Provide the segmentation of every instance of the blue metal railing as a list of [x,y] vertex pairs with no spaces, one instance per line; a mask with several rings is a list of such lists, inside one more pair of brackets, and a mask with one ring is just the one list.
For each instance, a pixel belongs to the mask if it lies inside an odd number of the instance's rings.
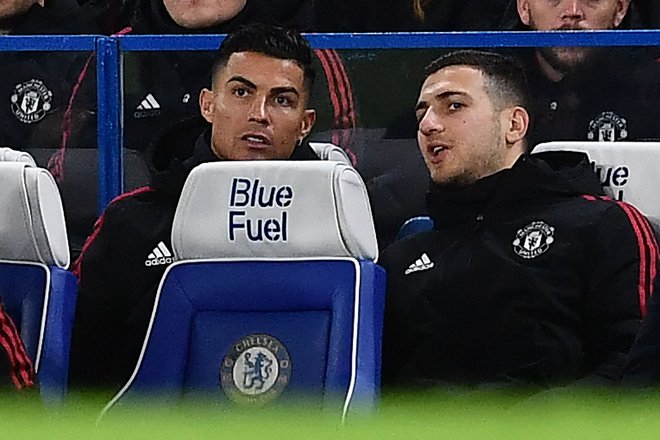
[[[214,51],[222,41],[223,35],[149,36],[126,35],[114,37],[92,36],[46,36],[6,37],[0,38],[0,51],[97,51],[98,130],[99,210],[103,209],[107,203],[123,191],[123,143],[122,61],[124,53],[143,51]],[[351,50],[455,48],[579,46],[660,46],[660,30],[632,30],[626,31],[509,32],[411,33],[357,34],[307,34],[313,47]]]

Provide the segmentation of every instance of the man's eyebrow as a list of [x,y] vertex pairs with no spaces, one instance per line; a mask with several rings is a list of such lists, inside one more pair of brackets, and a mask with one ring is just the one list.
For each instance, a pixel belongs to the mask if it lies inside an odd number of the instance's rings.
[[291,93],[295,94],[297,96],[301,95],[300,94],[298,90],[294,87],[284,86],[282,87],[275,87],[271,89],[271,94]]
[[245,85],[250,88],[256,89],[257,86],[251,81],[241,76],[235,75],[237,76],[233,76],[226,82],[229,83],[236,81],[234,82],[239,82]]
[[[433,100],[442,100],[447,99],[453,96],[461,96],[466,97],[469,95],[465,92],[459,91],[444,91],[433,96]],[[424,101],[419,101],[415,107],[415,111],[422,110],[428,108],[428,103],[425,99]]]

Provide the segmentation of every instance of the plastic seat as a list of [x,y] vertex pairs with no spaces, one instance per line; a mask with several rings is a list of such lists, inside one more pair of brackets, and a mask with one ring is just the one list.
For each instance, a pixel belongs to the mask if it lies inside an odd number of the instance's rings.
[[270,401],[288,401],[302,396],[307,404],[344,415],[352,410],[373,408],[377,401],[380,379],[380,357],[385,273],[375,262],[378,252],[366,190],[358,173],[350,166],[336,162],[314,161],[304,162],[266,161],[262,162],[229,162],[203,164],[193,170],[186,183],[174,219],[172,242],[176,262],[168,268],[161,283],[139,362],[129,382],[104,409],[152,394],[173,405],[191,396],[201,396],[223,405],[264,404]]
[[0,291],[8,312],[18,327],[35,368],[42,398],[48,404],[60,402],[66,393],[70,337],[77,287],[75,276],[66,270],[69,264],[69,253],[62,205],[56,184],[48,171],[31,166],[24,162],[0,162],[0,204],[3,208],[0,212]]

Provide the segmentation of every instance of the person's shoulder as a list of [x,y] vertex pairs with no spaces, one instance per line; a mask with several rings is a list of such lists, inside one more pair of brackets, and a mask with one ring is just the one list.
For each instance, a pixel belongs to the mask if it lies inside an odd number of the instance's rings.
[[161,210],[164,206],[168,209],[176,205],[177,200],[166,194],[150,186],[145,186],[124,193],[114,198],[107,206],[104,211],[104,217],[114,217],[118,216],[125,217],[140,216],[140,211],[151,211],[154,209]]
[[395,241],[386,248],[382,253],[379,259],[379,264],[387,270],[393,270],[401,266],[408,266],[416,261],[414,260],[425,255],[429,258],[434,255],[437,247],[435,245],[437,232],[433,231],[427,231],[414,234]]

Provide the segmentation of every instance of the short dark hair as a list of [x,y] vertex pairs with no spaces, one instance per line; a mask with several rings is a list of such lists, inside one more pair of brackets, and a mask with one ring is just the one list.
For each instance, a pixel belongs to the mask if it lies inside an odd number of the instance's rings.
[[303,70],[305,86],[310,93],[315,77],[315,73],[312,67],[313,54],[310,44],[298,31],[271,25],[257,23],[243,26],[228,34],[221,44],[213,59],[212,72],[213,79],[219,70],[226,65],[231,55],[238,52],[257,52],[278,59],[295,61]]
[[510,106],[521,106],[530,111],[530,104],[529,87],[524,69],[513,59],[497,53],[473,50],[459,50],[443,55],[429,64],[425,69],[425,78],[444,68],[452,66],[465,66],[472,67],[482,72],[485,78],[484,84],[486,92],[498,109]]

